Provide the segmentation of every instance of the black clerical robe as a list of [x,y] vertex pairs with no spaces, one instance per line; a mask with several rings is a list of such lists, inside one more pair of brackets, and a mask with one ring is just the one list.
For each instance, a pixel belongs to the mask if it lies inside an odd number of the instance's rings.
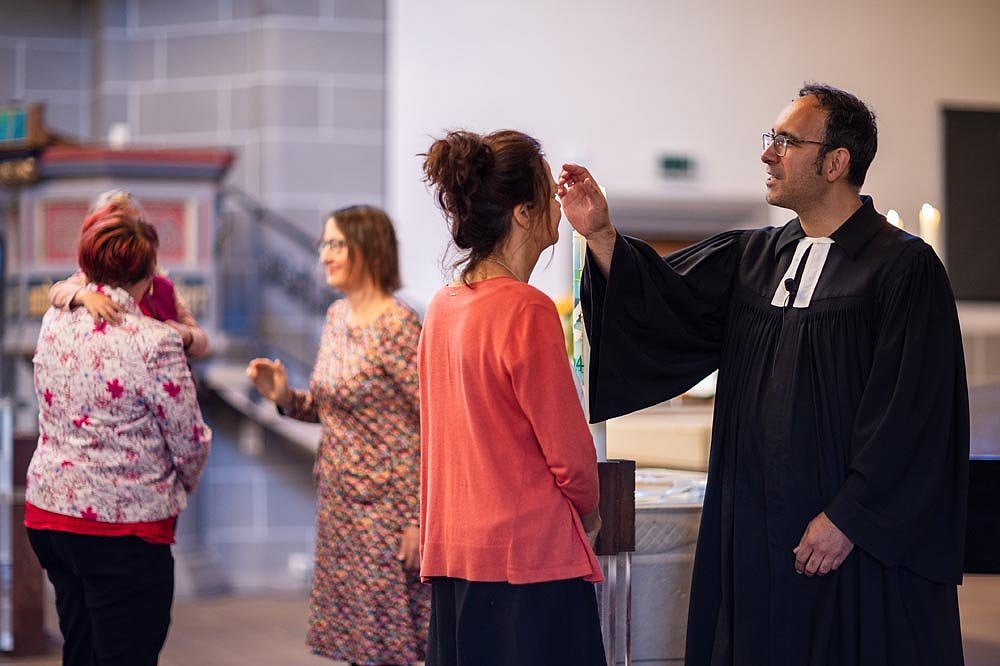
[[[711,371],[719,369],[707,488],[693,574],[687,641],[687,666],[871,666],[962,663],[956,584],[961,582],[968,466],[968,398],[961,338],[954,298],[943,265],[925,242],[888,224],[867,196],[860,207],[826,242],[825,261],[804,302],[793,293],[806,276],[791,263],[804,233],[797,219],[782,227],[723,233],[662,259],[643,242],[619,235],[607,280],[588,259],[581,298],[591,343],[590,419],[600,421],[661,402],[686,390]],[[793,552],[810,520],[823,511],[856,545],[841,567],[827,576],[796,575]]]

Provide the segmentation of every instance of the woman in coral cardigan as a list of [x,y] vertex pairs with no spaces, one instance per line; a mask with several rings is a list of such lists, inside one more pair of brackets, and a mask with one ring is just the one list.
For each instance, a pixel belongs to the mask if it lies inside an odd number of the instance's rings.
[[422,443],[421,528],[421,575],[433,585],[427,666],[587,666],[605,663],[593,583],[602,578],[590,541],[600,527],[596,454],[572,379],[560,320],[552,300],[526,283],[542,251],[556,242],[561,212],[552,175],[537,141],[517,131],[503,131],[485,135],[454,131],[430,146],[423,168],[448,221],[455,246],[462,252],[460,279],[438,291],[429,306],[419,347]]

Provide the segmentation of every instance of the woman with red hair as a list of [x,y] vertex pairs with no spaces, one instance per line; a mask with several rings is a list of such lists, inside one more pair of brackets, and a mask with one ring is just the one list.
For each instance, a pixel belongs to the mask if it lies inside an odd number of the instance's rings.
[[[198,324],[184,300],[167,277],[158,274],[153,277],[152,285],[139,302],[140,310],[145,314],[168,324],[181,334],[185,352],[189,358],[199,358],[207,355],[209,350],[208,336]],[[84,289],[88,281],[84,271],[79,271],[72,276],[53,285],[49,291],[50,304],[58,308],[85,307],[96,323],[105,320],[112,324],[120,324],[122,312],[119,305],[100,292]],[[128,211],[142,219],[147,219],[142,207],[130,193],[116,189],[107,191],[99,195],[81,229],[81,235],[111,211],[119,210]]]
[[104,294],[123,310],[121,325],[95,322],[86,311],[50,308],[43,320],[34,359],[36,393],[39,406],[39,441],[28,470],[25,523],[32,546],[55,589],[60,628],[64,636],[63,665],[155,665],[169,626],[173,592],[173,559],[171,553],[176,518],[198,483],[209,452],[211,432],[203,422],[178,331],[141,313],[137,303],[149,289],[156,270],[157,230],[130,210],[107,206],[90,222],[79,243],[79,264],[91,282],[85,289]]

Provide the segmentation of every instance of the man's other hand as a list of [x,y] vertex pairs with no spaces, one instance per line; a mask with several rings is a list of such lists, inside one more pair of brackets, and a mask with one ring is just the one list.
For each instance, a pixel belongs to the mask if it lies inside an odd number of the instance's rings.
[[795,555],[795,569],[797,573],[804,573],[808,576],[825,575],[839,568],[855,545],[829,518],[823,511],[808,524],[798,546],[792,551]]

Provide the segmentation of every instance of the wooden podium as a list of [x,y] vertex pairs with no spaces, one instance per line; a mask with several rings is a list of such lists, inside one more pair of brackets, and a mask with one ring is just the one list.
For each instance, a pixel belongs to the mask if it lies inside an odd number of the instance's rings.
[[[604,572],[605,580],[599,587],[599,607],[606,654],[609,666],[618,664],[619,630],[624,629],[624,665],[631,666],[631,558],[635,548],[635,460],[609,460],[598,463],[600,486],[600,511],[602,518],[602,527],[595,544],[595,551]],[[619,590],[619,577],[623,578],[624,590]]]
[[595,553],[599,556],[616,556],[622,553],[635,552],[635,476],[636,462],[631,460],[609,460],[598,463],[600,486],[600,511],[602,519],[602,527],[595,544]]

